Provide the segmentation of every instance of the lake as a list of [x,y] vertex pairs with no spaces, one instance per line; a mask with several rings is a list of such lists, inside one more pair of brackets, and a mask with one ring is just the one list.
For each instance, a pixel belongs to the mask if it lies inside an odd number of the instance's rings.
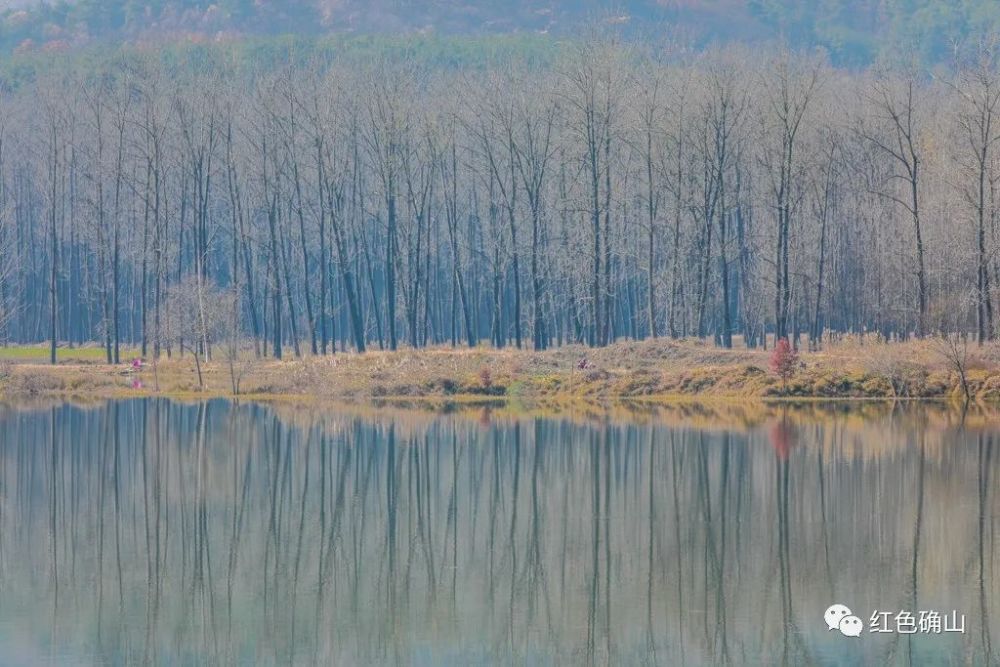
[[[1000,547],[996,540],[1000,518],[1000,412],[923,404],[865,404],[650,408],[529,413],[491,406],[445,412],[390,406],[321,407],[149,399],[82,405],[62,403],[0,406],[0,662],[11,665],[168,663],[172,664],[439,665],[996,664],[1000,657]],[[857,638],[829,628],[823,613],[836,602],[848,606],[865,626]]]

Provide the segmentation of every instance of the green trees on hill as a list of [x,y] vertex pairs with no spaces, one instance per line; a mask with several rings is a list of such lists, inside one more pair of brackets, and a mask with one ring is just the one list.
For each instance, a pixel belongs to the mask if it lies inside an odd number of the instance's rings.
[[214,39],[221,35],[314,35],[324,33],[378,34],[424,33],[477,35],[527,33],[574,34],[580,27],[611,16],[628,31],[641,34],[675,32],[698,47],[721,42],[783,41],[797,48],[823,48],[835,63],[858,66],[901,54],[920,57],[925,63],[950,62],[956,44],[975,41],[977,37],[1000,29],[1000,5],[993,0],[824,0],[818,3],[795,0],[706,0],[695,3],[664,3],[653,0],[625,0],[616,4],[554,0],[542,11],[530,0],[469,1],[419,0],[404,3],[385,0],[288,0],[284,1],[224,0],[62,0],[42,3],[28,9],[10,9],[0,16],[0,52],[62,50],[93,42],[182,38]]
[[960,45],[1000,29],[1000,5],[989,0],[890,0],[886,2],[871,0],[825,0],[821,2],[800,2],[796,0],[749,0],[745,5],[750,14],[779,37],[799,47],[821,47],[829,51],[834,60],[848,64],[864,64],[878,59],[915,56],[927,63],[950,62],[956,45]]

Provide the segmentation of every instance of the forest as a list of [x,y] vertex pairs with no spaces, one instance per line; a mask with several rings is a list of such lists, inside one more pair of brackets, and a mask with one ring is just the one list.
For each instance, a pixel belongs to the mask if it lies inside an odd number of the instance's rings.
[[141,52],[123,52],[80,67],[52,67],[5,89],[0,100],[0,341],[6,344],[49,341],[53,363],[57,346],[100,343],[108,362],[119,362],[123,347],[139,347],[144,358],[192,350],[208,357],[214,348],[267,357],[433,346],[510,346],[537,350],[577,342],[600,347],[622,339],[702,337],[722,346],[758,347],[786,335],[799,345],[820,346],[826,334],[874,332],[893,339],[959,332],[983,342],[997,335],[1000,189],[1000,70],[996,42],[984,41],[950,70],[874,66],[861,71],[833,68],[823,56],[776,48],[751,51],[735,46],[695,54],[594,33],[541,62],[509,55],[475,66],[430,67],[407,58],[312,59],[255,67],[225,57],[179,62]]
[[610,22],[636,35],[668,33],[698,49],[715,44],[757,45],[779,39],[799,49],[822,49],[839,65],[857,66],[914,52],[927,64],[947,62],[959,42],[1000,29],[1000,7],[992,0],[825,0],[818,2],[783,0],[526,0],[9,0],[0,5],[0,53],[46,53],[76,51],[89,45],[131,43],[155,46],[186,41],[206,42],[292,34],[303,36],[475,35],[479,36],[551,34],[563,39],[575,37],[592,22]]

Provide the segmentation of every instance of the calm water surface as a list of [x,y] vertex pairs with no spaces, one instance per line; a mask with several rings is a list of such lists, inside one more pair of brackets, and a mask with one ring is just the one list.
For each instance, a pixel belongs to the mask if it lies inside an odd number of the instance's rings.
[[[451,414],[368,408],[311,409],[244,404],[137,400],[83,407],[66,404],[0,407],[0,664],[311,664],[330,665],[621,664],[997,664],[1000,659],[1000,545],[995,541],[1000,514],[1000,415],[917,405],[714,410],[692,406],[657,412],[534,416],[487,409]],[[869,633],[874,610],[965,614],[965,633]],[[834,602],[847,604],[867,625],[859,639],[828,630],[822,614]]]

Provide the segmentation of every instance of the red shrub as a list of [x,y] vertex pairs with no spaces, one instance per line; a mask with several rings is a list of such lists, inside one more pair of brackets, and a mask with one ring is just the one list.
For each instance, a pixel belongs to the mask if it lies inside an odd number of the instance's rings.
[[483,366],[479,373],[479,378],[483,388],[487,390],[490,390],[493,384],[493,380],[491,371],[488,366]]
[[798,361],[798,355],[792,347],[787,339],[783,338],[778,340],[771,354],[769,363],[771,371],[780,377],[784,384],[794,374]]

